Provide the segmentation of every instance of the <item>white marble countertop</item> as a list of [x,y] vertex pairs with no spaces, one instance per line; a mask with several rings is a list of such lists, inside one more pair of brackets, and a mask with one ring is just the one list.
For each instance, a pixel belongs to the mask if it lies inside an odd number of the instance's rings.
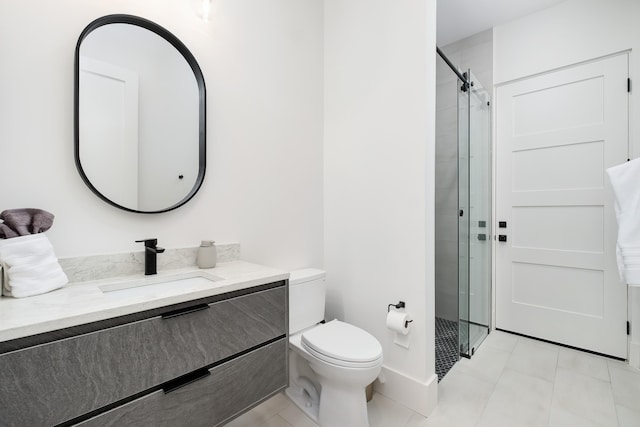
[[[196,268],[162,271],[153,276],[140,276],[121,277],[90,282],[71,283],[62,288],[45,294],[24,298],[16,298],[4,297],[0,298],[0,342],[133,313],[220,294],[287,279],[290,273],[272,268],[240,261],[233,261],[219,264],[214,268],[201,270]],[[114,291],[102,291],[106,286],[115,287],[128,282],[143,285],[134,288]],[[155,284],[150,284],[164,280],[171,281],[195,276],[207,278],[210,280],[186,280],[182,282]]]

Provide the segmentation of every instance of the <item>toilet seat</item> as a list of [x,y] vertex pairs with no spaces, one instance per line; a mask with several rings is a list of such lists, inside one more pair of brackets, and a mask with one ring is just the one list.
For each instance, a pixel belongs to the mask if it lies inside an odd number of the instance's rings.
[[323,325],[319,325],[302,333],[301,340],[302,347],[312,355],[319,359],[331,364],[344,367],[359,368],[367,368],[379,365],[382,359],[382,348],[377,339],[367,332],[355,326],[337,320],[333,320]]

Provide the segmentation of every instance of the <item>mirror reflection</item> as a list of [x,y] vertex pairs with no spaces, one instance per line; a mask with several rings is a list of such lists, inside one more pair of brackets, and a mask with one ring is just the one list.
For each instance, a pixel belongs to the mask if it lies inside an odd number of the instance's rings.
[[204,176],[204,127],[204,81],[196,61],[183,44],[166,30],[144,19],[125,15],[111,15],[92,22],[81,35],[76,52],[76,163],[83,179],[96,194],[109,203],[126,210],[145,213],[164,212],[186,203],[200,187]]

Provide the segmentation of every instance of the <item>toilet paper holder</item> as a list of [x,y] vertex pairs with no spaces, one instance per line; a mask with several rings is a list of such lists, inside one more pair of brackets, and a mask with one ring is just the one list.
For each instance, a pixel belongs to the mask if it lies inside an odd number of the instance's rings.
[[388,304],[388,312],[390,311],[392,306],[396,308],[396,309],[405,308],[406,306],[405,302],[404,301],[400,301],[396,304]]
[[[396,309],[399,309],[407,307],[404,301],[400,301],[396,304],[388,304],[388,312],[390,312],[392,306],[393,307]],[[414,321],[413,320],[412,318],[411,320],[405,321],[405,328],[408,327],[408,324]]]

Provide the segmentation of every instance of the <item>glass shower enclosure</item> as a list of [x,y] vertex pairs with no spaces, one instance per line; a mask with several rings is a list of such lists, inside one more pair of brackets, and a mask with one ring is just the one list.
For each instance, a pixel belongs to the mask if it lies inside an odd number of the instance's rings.
[[459,312],[458,333],[460,356],[471,357],[489,332],[491,312],[491,179],[491,135],[490,96],[470,70],[462,74],[465,79],[458,87],[458,295]]
[[491,320],[491,254],[492,250],[491,207],[491,115],[490,94],[470,70],[465,72],[451,63],[441,50],[437,49],[440,58],[436,62],[436,74],[435,221],[435,366],[440,381],[461,357],[472,357],[480,344],[488,334]]

